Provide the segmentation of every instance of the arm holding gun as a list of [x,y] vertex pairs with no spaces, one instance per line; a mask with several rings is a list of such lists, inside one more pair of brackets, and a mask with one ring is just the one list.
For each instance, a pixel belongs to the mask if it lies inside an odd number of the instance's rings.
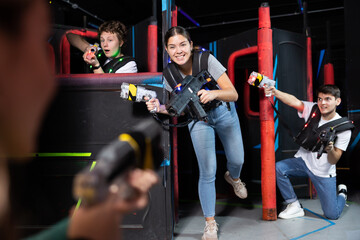
[[[98,160],[92,171],[87,168],[78,173],[74,180],[73,192],[76,199],[81,199],[82,206],[74,211],[68,233],[69,238],[110,239],[119,239],[121,233],[118,227],[123,215],[135,210],[145,207],[148,201],[148,190],[159,181],[157,175],[153,170],[159,167],[162,153],[160,143],[160,126],[151,119],[136,125],[133,132],[121,134],[118,139],[113,142],[102,150],[97,158]],[[99,231],[99,229],[107,229],[108,231]]]
[[[250,75],[248,81],[249,84],[253,86],[255,86],[259,88],[266,88],[275,87],[275,81],[271,79],[266,76],[259,73],[253,71]],[[272,96],[271,95],[271,93],[266,93],[265,91],[265,96],[268,97]]]

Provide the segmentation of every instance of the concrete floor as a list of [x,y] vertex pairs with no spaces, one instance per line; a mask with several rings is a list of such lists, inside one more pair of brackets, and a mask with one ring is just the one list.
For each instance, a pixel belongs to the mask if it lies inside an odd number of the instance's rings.
[[[307,198],[299,199],[305,210],[305,216],[288,220],[266,221],[262,220],[262,211],[261,200],[255,201],[256,197],[251,200],[231,199],[220,199],[217,196],[216,215],[216,220],[219,225],[219,239],[226,240],[240,239],[263,240],[283,240],[290,239],[317,240],[321,239],[338,240],[360,240],[360,190],[348,195],[348,202],[341,216],[338,220],[329,220],[323,217],[319,199],[309,199]],[[200,205],[198,201],[180,201],[179,214],[179,220],[175,227],[173,240],[184,240],[201,239],[205,224]]]

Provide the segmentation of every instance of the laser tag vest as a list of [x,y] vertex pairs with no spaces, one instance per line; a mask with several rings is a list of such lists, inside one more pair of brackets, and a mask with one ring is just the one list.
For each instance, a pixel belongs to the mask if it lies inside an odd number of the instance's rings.
[[106,73],[114,73],[119,69],[128,63],[132,61],[134,61],[136,62],[134,58],[130,56],[124,56],[116,58],[113,59],[109,62],[103,67],[102,68],[105,74]]
[[[202,70],[208,70],[208,59],[211,51],[203,51],[195,50],[193,53],[192,76],[196,77]],[[163,71],[163,74],[166,79],[173,90],[175,86],[182,82],[184,79],[181,74],[180,71],[175,63],[171,62],[167,66]],[[202,106],[206,112],[220,105],[222,102],[218,100],[214,100],[207,103],[202,105]],[[212,80],[204,85],[202,89],[213,90],[219,89],[214,78],[210,75]]]
[[318,144],[319,140],[319,136],[322,131],[328,129],[333,128],[336,134],[344,131],[353,129],[355,127],[351,121],[347,117],[343,117],[339,119],[331,121],[318,127],[319,122],[321,118],[321,114],[319,108],[316,103],[312,108],[310,115],[306,123],[303,128],[300,132],[295,138],[295,142],[305,149],[309,151],[316,152],[320,149],[321,145],[322,144]]

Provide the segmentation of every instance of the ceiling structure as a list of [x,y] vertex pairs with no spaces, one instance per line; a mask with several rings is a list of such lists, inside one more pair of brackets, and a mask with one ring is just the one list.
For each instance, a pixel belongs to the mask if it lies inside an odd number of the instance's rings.
[[[258,9],[263,1],[255,0],[242,1],[230,0],[213,1],[203,0],[175,0],[175,4],[178,8],[178,24],[188,29],[195,44],[200,44],[203,42],[210,42],[257,27],[258,23]],[[153,15],[153,0],[103,0],[99,1],[91,0],[53,0],[51,4],[54,18],[54,23],[56,24],[90,28],[101,24],[101,20],[109,20],[114,19],[122,21],[125,25],[129,26],[134,25],[143,20]],[[307,15],[308,23],[313,41],[313,48],[318,49],[325,49],[327,46],[327,39],[329,39],[334,57],[334,61],[344,62],[344,41],[345,37],[344,26],[344,0],[307,0]],[[272,27],[300,33],[303,32],[304,20],[304,15],[302,9],[304,5],[304,1],[300,0],[269,0]],[[159,31],[161,31],[161,0],[156,1],[157,8],[156,8]],[[326,38],[328,34],[331,38]]]

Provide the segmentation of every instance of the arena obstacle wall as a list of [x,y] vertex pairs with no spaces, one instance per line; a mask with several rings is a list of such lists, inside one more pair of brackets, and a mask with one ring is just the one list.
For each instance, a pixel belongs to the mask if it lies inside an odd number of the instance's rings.
[[[158,87],[161,82],[161,73],[140,73],[138,74],[74,74],[57,76],[59,89],[42,126],[38,149],[33,162],[27,166],[28,178],[22,175],[22,181],[17,194],[26,197],[16,204],[19,214],[27,216],[17,227],[25,234],[50,227],[53,223],[69,215],[69,209],[77,203],[72,196],[72,181],[75,174],[82,169],[90,165],[96,158],[97,153],[120,134],[131,131],[134,126],[142,120],[152,118],[144,102],[133,102],[120,98],[120,87],[123,82],[144,85],[148,88],[156,91],[161,100],[163,93],[163,89]],[[158,172],[161,182],[149,192],[150,203],[145,209],[131,213],[124,219],[121,229],[123,233],[124,239],[171,239],[173,226],[172,191],[170,158],[169,133],[166,129],[162,131],[162,144],[164,152]],[[30,212],[22,212],[23,206],[29,205]],[[25,171],[14,171],[15,174],[20,174]]]

